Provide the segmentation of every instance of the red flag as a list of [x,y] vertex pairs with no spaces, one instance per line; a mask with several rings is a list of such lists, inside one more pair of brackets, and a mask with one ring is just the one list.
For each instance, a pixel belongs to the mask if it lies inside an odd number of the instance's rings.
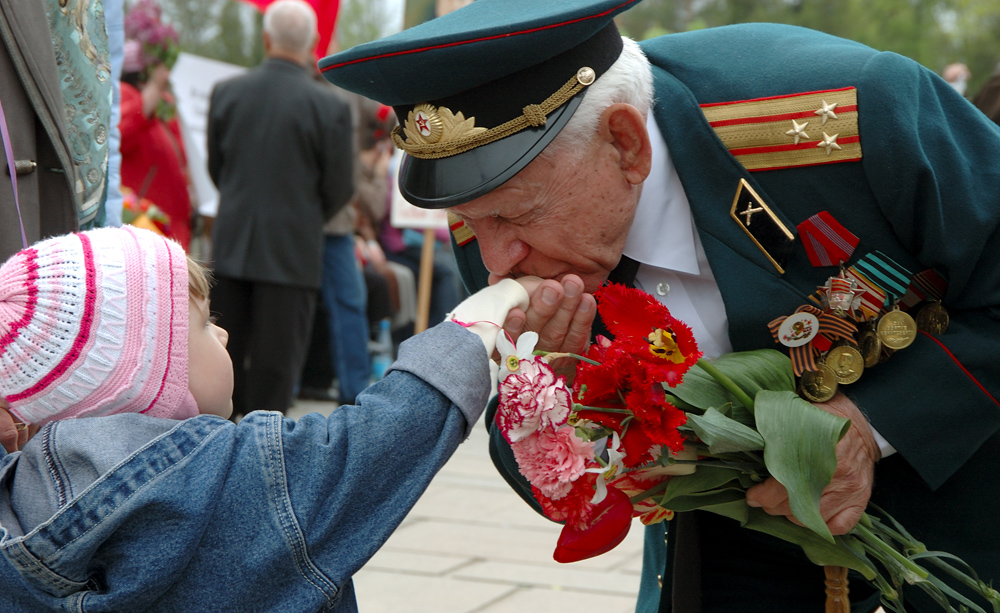
[[[314,52],[317,59],[325,57],[334,34],[339,7],[340,0],[306,0],[312,7],[316,13],[318,42]],[[242,0],[256,7],[262,12],[276,0]]]

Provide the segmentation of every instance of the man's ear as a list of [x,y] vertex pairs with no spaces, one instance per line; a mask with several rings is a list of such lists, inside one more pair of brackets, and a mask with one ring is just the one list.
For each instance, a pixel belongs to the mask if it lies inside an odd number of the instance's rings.
[[651,145],[644,116],[633,106],[623,103],[617,103],[608,107],[602,114],[600,120],[599,132],[614,145],[619,154],[621,169],[630,184],[639,185],[647,178],[651,167]]

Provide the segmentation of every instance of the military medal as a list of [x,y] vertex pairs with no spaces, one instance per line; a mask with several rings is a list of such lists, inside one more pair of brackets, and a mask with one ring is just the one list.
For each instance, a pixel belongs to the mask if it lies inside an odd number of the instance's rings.
[[784,320],[779,327],[778,332],[778,338],[780,343],[788,347],[798,347],[809,343],[819,332],[819,320],[814,314],[807,312],[797,312]]
[[917,326],[912,317],[897,308],[880,317],[877,326],[877,333],[882,344],[889,349],[896,350],[908,347],[916,338]]
[[829,400],[836,394],[838,385],[836,373],[826,364],[819,364],[817,370],[803,372],[800,381],[800,392],[804,397],[813,402],[825,402]]
[[876,332],[869,327],[865,327],[864,329],[860,330],[857,339],[859,353],[863,356],[865,368],[869,368],[878,364],[882,351],[882,344]]
[[834,373],[838,383],[846,385],[856,382],[861,376],[865,368],[864,359],[858,349],[848,344],[841,344],[830,349],[825,358],[825,363]]
[[917,313],[915,320],[918,329],[933,335],[943,335],[951,322],[947,311],[943,306],[940,301],[932,301],[923,306]]

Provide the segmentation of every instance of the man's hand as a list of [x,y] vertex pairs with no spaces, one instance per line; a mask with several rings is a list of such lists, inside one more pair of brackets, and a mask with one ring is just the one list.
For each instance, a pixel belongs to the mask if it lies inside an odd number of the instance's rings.
[[[874,464],[882,456],[867,421],[855,404],[841,392],[828,402],[815,405],[831,413],[851,420],[851,427],[836,447],[838,462],[830,483],[821,494],[820,505],[821,514],[833,535],[846,534],[856,525],[867,506],[871,493],[874,476]],[[784,515],[795,523],[802,525],[791,513],[786,488],[772,477],[747,491],[747,501],[750,506],[759,507],[771,515]]]
[[[570,274],[564,277],[561,282],[553,280],[544,280],[532,293],[527,311],[516,309],[510,310],[503,328],[516,340],[522,332],[534,331],[540,334],[536,349],[552,352],[566,352],[582,354],[588,346],[592,324],[596,315],[596,301],[592,295],[584,293],[584,284],[578,276]],[[556,360],[552,365],[556,372],[567,376],[571,380],[577,361],[570,359]]]
[[15,421],[6,404],[3,400],[0,400],[0,442],[5,450],[9,453],[16,451],[28,441],[29,433],[24,424]]

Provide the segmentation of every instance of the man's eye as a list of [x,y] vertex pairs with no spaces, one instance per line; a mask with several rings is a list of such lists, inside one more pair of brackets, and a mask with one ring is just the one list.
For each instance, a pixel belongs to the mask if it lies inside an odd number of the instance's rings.
[[207,320],[206,325],[207,326],[215,325],[219,318],[217,314],[213,314],[209,316]]

